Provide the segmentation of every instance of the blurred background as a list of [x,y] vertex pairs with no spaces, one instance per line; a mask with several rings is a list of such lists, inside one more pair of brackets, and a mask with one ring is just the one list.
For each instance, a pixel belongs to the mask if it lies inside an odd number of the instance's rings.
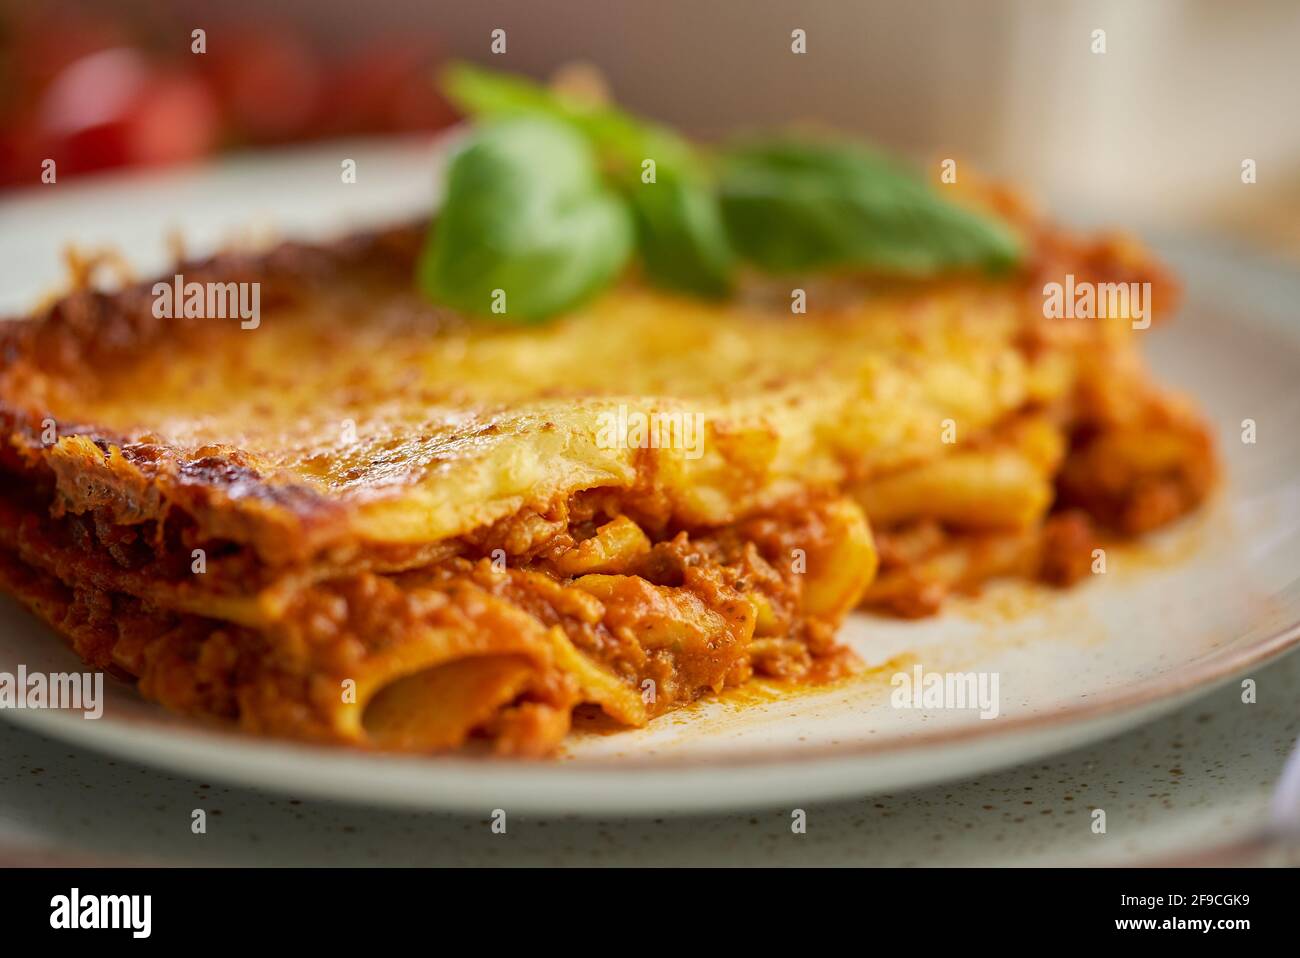
[[[803,120],[851,130],[919,158],[952,157],[1017,180],[1064,209],[1121,218],[1137,228],[1208,230],[1300,256],[1300,4],[1292,0],[1064,0],[915,0],[908,2],[825,0],[654,0],[482,0],[278,0],[93,0],[0,1],[0,191],[37,185],[43,157],[56,158],[61,179],[115,168],[184,164],[218,153],[339,137],[437,131],[456,120],[429,80],[438,63],[454,56],[543,77],[574,59],[598,65],[625,104],[708,138],[751,127]],[[489,48],[493,28],[506,30],[506,53],[493,56]],[[805,30],[807,53],[791,53],[791,31]],[[193,29],[206,31],[206,54],[191,52]],[[1242,162],[1256,163],[1258,184],[1242,184]],[[1098,30],[1104,31],[1105,53],[1095,52]]]

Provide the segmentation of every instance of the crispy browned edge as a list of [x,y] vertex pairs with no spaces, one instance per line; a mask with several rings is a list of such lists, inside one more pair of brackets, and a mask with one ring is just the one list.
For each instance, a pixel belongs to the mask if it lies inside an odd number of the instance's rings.
[[[178,459],[148,440],[131,441],[94,423],[60,423],[60,434],[85,437],[107,455],[112,446],[122,453],[111,465],[125,492],[78,488],[79,501],[64,504],[74,510],[106,509],[125,523],[164,518],[169,510],[180,509],[215,537],[229,537],[250,543],[265,560],[300,563],[338,539],[346,529],[344,508],[304,484],[260,475],[238,449],[214,447],[206,454],[187,460]],[[0,321],[0,467],[24,472],[36,467],[45,411],[28,403],[10,374],[19,362],[33,363],[50,376],[75,375],[78,370],[129,362],[138,350],[166,348],[166,342],[195,330],[194,320],[156,318],[151,308],[151,280],[108,293],[90,287],[74,289],[34,316]],[[371,274],[378,279],[405,283],[426,224],[419,222],[352,235],[328,244],[286,242],[263,254],[229,252],[176,266],[194,281],[260,282],[263,309],[272,308],[312,287],[325,287],[341,271]],[[437,312],[440,321],[458,322],[452,315]]]

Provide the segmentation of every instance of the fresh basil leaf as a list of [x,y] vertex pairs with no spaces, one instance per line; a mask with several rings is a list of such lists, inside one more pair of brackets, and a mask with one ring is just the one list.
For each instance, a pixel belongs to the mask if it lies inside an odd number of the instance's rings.
[[[613,107],[582,102],[525,79],[458,63],[444,73],[444,91],[462,110],[479,117],[544,116],[572,127],[596,149],[613,182],[623,190],[635,214],[639,246],[648,279],[656,285],[708,297],[720,297],[730,292],[733,260],[714,189],[701,159],[689,143],[670,130]],[[648,159],[655,161],[655,183],[642,182],[642,165]]]
[[624,200],[603,184],[588,144],[565,125],[540,117],[517,117],[480,126],[449,167],[445,200],[417,265],[418,286],[431,298],[469,313],[498,316],[507,321],[533,322],[572,308],[609,284],[629,259],[635,230]]
[[716,194],[710,182],[701,175],[659,166],[653,183],[638,182],[630,188],[629,197],[637,226],[639,246],[647,278],[658,286],[710,298],[724,297],[731,291],[734,256],[728,240]]
[[853,144],[780,140],[735,148],[724,155],[720,176],[721,205],[731,243],[742,256],[766,271],[775,273],[848,267],[921,276],[962,269],[1004,270],[1020,260],[1021,242],[1009,228],[996,219],[948,202],[927,184],[884,157]]
[[686,140],[667,128],[608,105],[590,103],[547,88],[526,78],[484,69],[465,63],[454,63],[443,71],[441,85],[445,94],[462,111],[477,118],[526,115],[545,116],[572,126],[596,148],[603,160],[621,167],[619,172],[626,175],[645,158],[655,158],[659,163],[677,165],[691,161],[692,147]]

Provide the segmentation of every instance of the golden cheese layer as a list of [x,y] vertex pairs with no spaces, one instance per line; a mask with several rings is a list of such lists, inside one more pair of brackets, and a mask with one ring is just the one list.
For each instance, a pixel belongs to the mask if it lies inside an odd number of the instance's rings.
[[[223,262],[188,271],[187,280],[250,278],[263,284],[264,314],[256,330],[222,319],[159,320],[151,317],[146,287],[110,300],[89,292],[57,304],[41,322],[9,331],[0,383],[0,408],[26,461],[49,466],[69,509],[106,508],[125,523],[158,517],[171,505],[193,515],[203,535],[251,543],[269,563],[302,560],[337,546],[408,546],[459,536],[525,508],[599,486],[654,496],[657,514],[679,525],[719,525],[811,486],[830,486],[935,458],[1023,407],[1064,402],[1081,389],[1114,390],[1133,378],[1127,322],[1044,321],[1032,281],[965,282],[813,292],[808,315],[792,315],[787,302],[719,306],[626,287],[551,325],[523,328],[466,323],[416,301],[404,281],[409,258],[390,236],[319,266],[306,255],[284,267]],[[618,424],[652,416],[702,425],[663,449]]]
[[1016,275],[907,284],[838,277],[804,289],[807,313],[792,313],[790,290],[752,287],[739,301],[717,305],[653,292],[630,280],[582,310],[540,327],[467,321],[418,300],[409,282],[421,229],[400,228],[323,247],[287,245],[259,258],[233,255],[177,267],[187,282],[258,282],[263,312],[255,329],[234,319],[157,317],[148,283],[113,295],[79,289],[39,316],[0,328],[0,548],[5,584],[66,635],[91,663],[139,677],[144,693],[182,711],[233,718],[250,730],[421,750],[454,747],[483,734],[505,752],[541,754],[561,741],[575,707],[592,703],[626,725],[759,672],[796,679],[836,674],[848,660],[830,637],[858,599],[907,615],[933,612],[944,594],[1011,571],[1062,583],[1078,578],[1099,530],[1139,533],[1195,507],[1213,483],[1213,450],[1197,416],[1148,382],[1130,319],[1045,319],[1042,283],[1059,277],[1153,284],[1158,315],[1171,305],[1171,284],[1139,248],[1118,240],[1079,242],[1030,225],[1032,260]]

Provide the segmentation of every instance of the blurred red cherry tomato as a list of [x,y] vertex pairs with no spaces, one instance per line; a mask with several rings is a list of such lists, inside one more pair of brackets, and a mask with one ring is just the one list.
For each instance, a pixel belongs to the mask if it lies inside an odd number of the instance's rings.
[[159,164],[177,162],[198,158],[210,152],[218,141],[220,120],[218,106],[207,86],[201,79],[190,73],[162,71],[149,85],[137,105],[131,132],[131,145],[134,161],[144,164]]
[[439,129],[455,120],[454,111],[436,89],[435,72],[439,56],[435,45],[427,41],[396,36],[380,36],[345,58],[332,72],[328,106],[322,119],[322,130],[334,134]]
[[317,56],[298,34],[285,26],[273,23],[215,25],[207,32],[207,53],[196,56],[200,67],[209,79],[218,98],[228,126],[234,138],[259,143],[282,142],[307,134],[315,118],[323,86],[322,70]]
[[39,183],[41,155],[39,136],[36,123],[31,110],[26,110],[11,117],[4,127],[0,127],[0,185]]
[[216,142],[219,120],[215,103],[203,83],[191,74],[153,66],[137,51],[119,47],[87,56],[70,63],[52,82],[40,102],[37,114],[39,136],[45,156],[55,159],[60,173],[74,173],[133,164],[153,165],[193,159],[206,154]]

